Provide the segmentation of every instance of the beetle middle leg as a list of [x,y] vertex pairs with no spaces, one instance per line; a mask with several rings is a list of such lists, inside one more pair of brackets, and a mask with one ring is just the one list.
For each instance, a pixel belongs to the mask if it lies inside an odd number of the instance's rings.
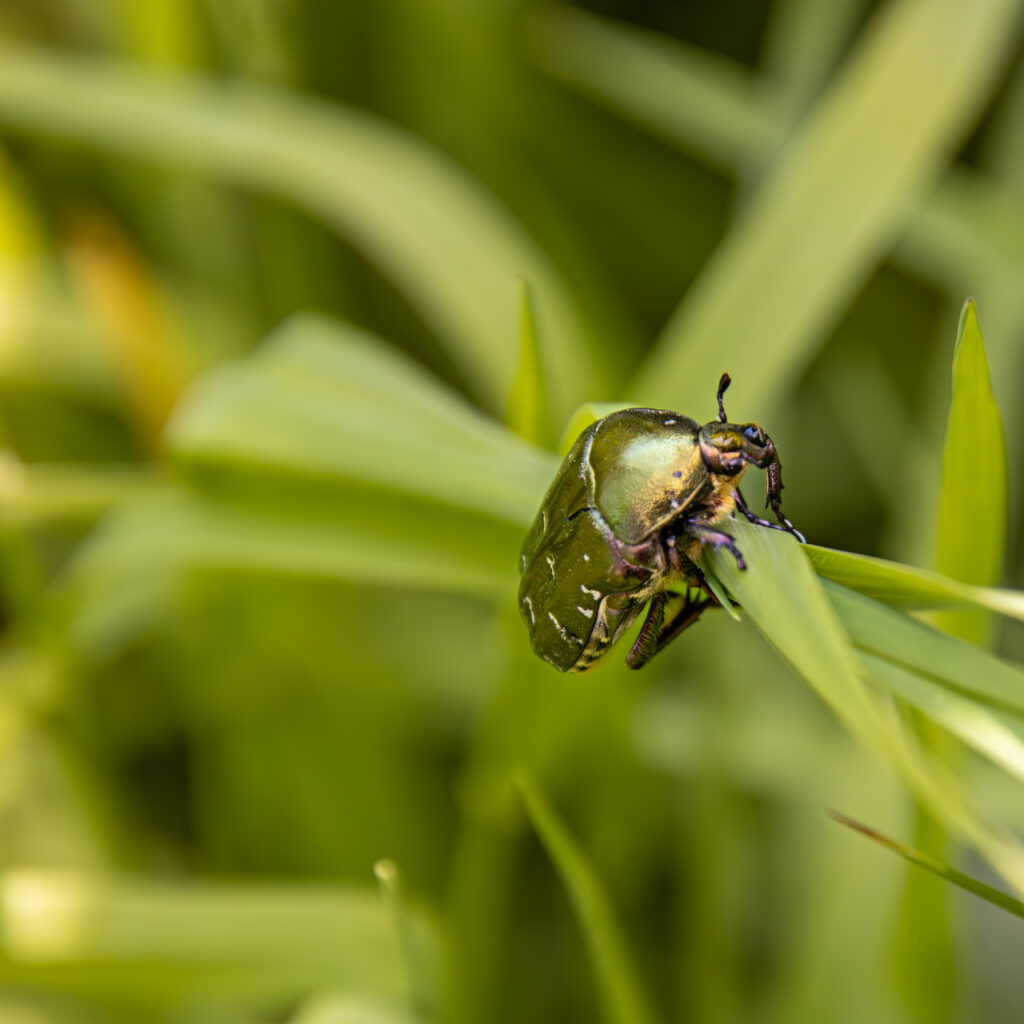
[[733,555],[740,570],[746,570],[746,564],[733,538],[725,532],[697,523],[690,523],[688,533],[703,545],[711,545],[717,548],[725,547]]

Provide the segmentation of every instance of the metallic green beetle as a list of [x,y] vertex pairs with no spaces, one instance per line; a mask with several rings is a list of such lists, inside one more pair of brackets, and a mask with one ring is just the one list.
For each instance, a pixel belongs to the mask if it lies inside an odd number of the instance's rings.
[[[591,667],[651,602],[646,619],[625,663],[639,669],[715,602],[697,565],[702,545],[728,548],[741,570],[747,567],[731,536],[716,526],[737,508],[754,524],[787,531],[805,540],[780,510],[781,468],[773,441],[758,425],[728,423],[722,398],[731,378],[724,373],[718,387],[719,418],[704,425],[672,411],[638,408],[613,413],[591,424],[576,441],[552,482],[522,549],[519,604],[535,653],[561,671],[581,672]],[[748,464],[767,469],[767,500],[780,524],[753,515],[739,493],[739,482]]]

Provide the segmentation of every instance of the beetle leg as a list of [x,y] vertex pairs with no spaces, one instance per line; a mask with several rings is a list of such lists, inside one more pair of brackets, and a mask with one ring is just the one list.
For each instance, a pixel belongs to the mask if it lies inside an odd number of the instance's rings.
[[664,625],[658,636],[658,644],[652,656],[673,640],[686,629],[693,625],[704,611],[711,607],[718,607],[718,602],[715,598],[708,599],[703,596],[697,599],[692,599],[688,597],[683,607],[674,618]]
[[635,642],[626,657],[625,662],[628,668],[637,669],[645,665],[659,648],[658,642],[664,619],[664,615],[667,598],[665,592],[660,592],[653,597],[650,603],[647,616]]
[[738,488],[734,491],[735,504],[738,510],[752,523],[764,527],[772,528],[785,531],[785,527],[758,516],[750,510]]
[[764,518],[758,516],[750,510],[738,488],[735,493],[735,504],[739,510],[751,523],[795,535],[801,542],[805,542],[804,536],[794,528],[792,523],[776,509],[776,514],[780,519],[781,523],[774,523]]
[[768,466],[767,471],[768,484],[767,489],[767,499],[766,504],[770,504],[772,511],[784,529],[793,535],[802,543],[806,543],[806,538],[792,523],[781,510],[781,492],[782,488],[781,475],[781,467],[776,456],[775,461]]
[[690,527],[690,534],[703,545],[711,544],[716,548],[725,547],[733,555],[740,570],[746,570],[746,564],[732,537],[723,531],[717,530],[694,522]]
[[781,475],[781,466],[776,449],[770,437],[765,434],[772,457],[766,468],[767,477],[766,500],[766,506],[770,506],[774,514],[784,530],[792,534],[802,543],[806,543],[806,539],[803,535],[784,514],[781,509],[781,493],[783,486]]
[[[708,607],[716,606],[718,601],[706,599],[703,595],[693,598],[687,593],[683,606],[674,617],[662,625],[664,617],[664,602],[659,613],[659,629],[646,638],[644,636],[651,621],[650,613],[637,641],[627,656],[626,663],[630,669],[639,669],[648,663],[652,658],[690,626],[694,624]],[[666,596],[660,593],[652,602],[652,613],[655,599]],[[646,640],[641,650],[640,644],[641,638]]]

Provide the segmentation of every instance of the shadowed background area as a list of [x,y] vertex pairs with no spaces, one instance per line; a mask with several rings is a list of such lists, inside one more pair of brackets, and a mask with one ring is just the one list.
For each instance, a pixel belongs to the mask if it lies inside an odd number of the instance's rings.
[[[1024,588],[1020,519],[1024,458],[1024,78],[1021,0],[730,0],[714,3],[505,0],[6,0],[0,11],[0,1017],[13,1021],[343,1024],[609,1022],[1017,1021],[1024,996],[1022,922],[909,866],[826,817],[835,808],[1022,897],[1024,806],[1024,628],[1017,594],[951,590],[925,576],[886,578],[813,554],[818,572],[871,596],[869,604],[818,581],[799,552],[743,529],[751,576],[713,565],[746,614],[710,613],[638,675],[621,664],[629,639],[587,674],[560,676],[533,655],[515,604],[519,548],[568,442],[607,403],[650,405],[711,421],[719,375],[730,372],[729,417],[767,429],[784,465],[786,513],[814,545],[887,558],[981,587]],[[881,607],[928,609],[949,640]],[[764,475],[751,470],[745,492],[758,511]]]

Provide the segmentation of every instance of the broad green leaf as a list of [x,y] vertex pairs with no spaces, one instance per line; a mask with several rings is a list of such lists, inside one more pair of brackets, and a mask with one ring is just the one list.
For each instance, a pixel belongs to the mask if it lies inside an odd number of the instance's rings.
[[156,476],[134,464],[24,464],[9,453],[0,452],[0,516],[7,524],[21,526],[35,525],[40,523],[90,521],[121,500],[143,494],[157,485]]
[[528,524],[556,466],[552,456],[523,442],[455,394],[390,346],[355,328],[317,317],[303,316],[287,321],[256,353],[205,376],[186,397],[169,427],[169,447],[187,466],[289,476],[296,503],[303,502],[302,476],[326,485],[352,483],[385,489],[398,506],[412,496],[472,510],[509,523]]
[[500,599],[514,592],[522,529],[420,502],[379,501],[355,492],[315,510],[269,507],[253,502],[227,502],[170,489],[120,507],[99,526],[73,562],[67,584],[74,605],[74,637],[90,648],[110,648],[161,613],[165,614],[185,573],[205,570],[252,572],[293,577],[330,578],[435,591],[456,591]]
[[1024,917],[1024,903],[976,879],[961,872],[947,864],[895,841],[868,827],[843,815],[833,812],[832,817],[840,823],[864,835],[891,850],[910,862],[929,871],[988,902],[993,904],[1019,917]]
[[446,343],[477,394],[494,412],[503,409],[516,364],[517,280],[527,277],[535,291],[538,321],[545,340],[553,413],[563,418],[587,395],[600,394],[606,384],[592,337],[565,286],[545,256],[480,186],[443,156],[396,129],[356,110],[238,82],[226,87],[202,78],[157,78],[101,61],[78,60],[5,45],[0,56],[0,122],[29,131],[74,140],[124,155],[150,159],[293,200],[334,227],[379,266]]
[[[967,583],[986,586],[999,582],[1005,553],[1007,512],[1007,475],[1005,438],[999,409],[992,391],[988,361],[974,303],[968,300],[962,312],[953,361],[952,394],[944,449],[939,503],[935,565],[940,572]],[[939,620],[942,627],[978,644],[983,642],[990,631],[989,616],[971,612],[943,614]]]
[[24,869],[0,876],[0,916],[3,958],[0,974],[9,982],[45,984],[53,989],[124,995],[129,988],[135,995],[156,1000],[202,997],[273,1006],[328,984],[344,992],[400,997],[405,984],[400,955],[387,912],[374,892],[351,887],[295,884],[158,883],[68,872]]
[[708,552],[704,560],[708,570],[715,572],[765,637],[829,704],[852,735],[868,749],[889,761],[917,798],[943,822],[973,841],[1013,888],[1024,893],[1024,850],[1012,837],[992,830],[976,814],[956,780],[917,746],[913,738],[865,686],[860,677],[861,668],[850,639],[798,543],[793,538],[734,519],[728,526],[749,567],[741,572],[726,550]]
[[576,912],[591,958],[609,1021],[621,1024],[653,1024],[655,1017],[607,895],[586,855],[558,817],[554,809],[532,780],[524,774],[519,774],[515,781],[530,820],[553,862]]
[[402,354],[363,332],[315,316],[291,319],[257,352],[202,377],[185,397],[168,430],[168,446],[187,477],[189,489],[158,489],[117,509],[82,547],[71,572],[75,636],[90,650],[106,650],[166,609],[186,573],[210,569],[331,578],[502,597],[514,592],[517,558],[523,535],[556,468],[556,457],[527,444],[465,402]]
[[734,536],[748,567],[740,572],[731,553],[713,550],[704,555],[707,565],[771,643],[837,712],[844,723],[863,739],[871,734],[872,707],[868,694],[857,678],[857,662],[849,640],[795,539],[736,519],[728,523],[728,532]]
[[816,571],[822,576],[891,606],[908,609],[957,609],[975,606],[1024,620],[1024,592],[964,584],[934,572],[878,558],[809,545],[804,549]]

